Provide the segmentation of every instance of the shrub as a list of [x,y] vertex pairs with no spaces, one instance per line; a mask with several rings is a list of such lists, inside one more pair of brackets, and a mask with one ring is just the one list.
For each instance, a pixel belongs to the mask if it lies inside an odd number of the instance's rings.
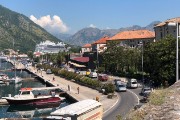
[[115,86],[111,83],[106,83],[105,85],[104,83],[103,89],[105,89],[105,93],[107,94],[112,93],[114,93],[115,89]]
[[149,99],[151,104],[156,105],[160,105],[164,103],[165,97],[168,93],[169,92],[165,89],[158,89],[160,90],[156,90],[156,91],[151,93],[150,96],[150,98]]

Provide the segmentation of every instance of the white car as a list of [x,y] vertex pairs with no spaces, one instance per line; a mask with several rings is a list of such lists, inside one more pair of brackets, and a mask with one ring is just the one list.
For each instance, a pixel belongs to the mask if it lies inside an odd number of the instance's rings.
[[97,78],[97,73],[95,72],[91,72],[89,75],[89,77],[93,78]]
[[116,91],[120,92],[128,90],[127,89],[125,84],[117,84],[116,87]]

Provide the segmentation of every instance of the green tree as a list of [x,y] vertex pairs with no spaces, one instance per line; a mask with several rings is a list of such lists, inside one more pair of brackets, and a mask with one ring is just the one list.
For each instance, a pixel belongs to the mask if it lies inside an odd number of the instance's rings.
[[144,54],[144,71],[150,74],[150,76],[153,82],[156,86],[160,86],[162,83],[164,86],[167,80],[169,85],[173,84],[175,81],[175,66],[176,56],[175,58],[176,52],[176,39],[171,36],[167,36],[167,37],[161,40],[154,43],[151,43],[146,46],[145,45]]

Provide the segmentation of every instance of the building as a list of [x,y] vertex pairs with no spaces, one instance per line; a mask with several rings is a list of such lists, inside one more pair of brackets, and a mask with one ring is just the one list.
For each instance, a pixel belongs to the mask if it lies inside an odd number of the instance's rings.
[[66,47],[65,46],[67,45],[62,42],[57,43],[57,44],[47,40],[48,41],[42,42],[41,43],[36,45],[35,52],[34,51],[35,56],[38,52],[38,56],[40,52],[40,54],[53,53],[63,52],[67,51]]
[[140,44],[140,42],[144,42],[142,43],[145,44],[149,42],[154,42],[155,40],[155,33],[151,31],[147,30],[132,30],[130,31],[126,31],[120,32],[115,35],[109,39],[108,38],[107,42],[116,41],[120,42],[119,45],[127,47],[132,47],[130,48],[138,47]]
[[91,52],[92,51],[92,47],[91,44],[85,44],[81,49],[81,53],[83,54],[85,52]]
[[178,17],[176,18],[169,19],[154,26],[156,27],[154,27],[155,33],[155,39],[158,40],[162,39],[163,38],[169,34],[173,35],[176,39],[177,34],[176,31],[176,26],[173,26],[169,24],[172,23],[180,23],[180,17]]
[[110,40],[110,37],[109,36],[105,36],[101,38],[93,43],[92,44],[92,51],[96,52],[97,51],[100,53],[105,51],[107,48],[106,43],[109,38]]

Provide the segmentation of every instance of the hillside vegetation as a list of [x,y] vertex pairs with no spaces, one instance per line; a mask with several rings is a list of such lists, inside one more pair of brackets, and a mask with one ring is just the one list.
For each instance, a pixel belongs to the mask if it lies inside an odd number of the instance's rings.
[[0,50],[11,48],[13,48],[13,40],[14,42],[14,48],[23,52],[32,51],[34,51],[35,47],[36,44],[41,42],[42,41],[48,40],[56,42],[60,41],[60,40],[50,34],[42,28],[33,22],[27,17],[23,15],[10,10],[0,5]]

